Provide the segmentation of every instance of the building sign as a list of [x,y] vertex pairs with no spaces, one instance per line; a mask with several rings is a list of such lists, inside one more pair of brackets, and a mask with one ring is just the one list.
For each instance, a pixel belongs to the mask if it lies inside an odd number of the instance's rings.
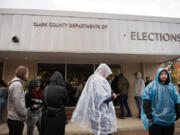
[[[180,34],[161,33],[153,32],[131,32],[130,35],[131,40],[135,40],[152,41],[165,41],[165,42],[169,41],[180,42]],[[47,22],[33,22],[33,26],[36,27],[42,27],[59,28],[71,28],[88,29],[107,29],[108,27],[108,25],[104,24],[90,24],[74,23],[66,23],[62,22],[64,23]]]
[[[0,34],[0,42],[1,46],[0,47],[1,50],[27,51],[44,52],[56,52],[89,53],[93,53],[126,54],[137,54],[160,55],[179,55],[180,49],[180,25],[177,21],[173,22],[173,20],[169,22],[162,21],[150,20],[151,18],[146,21],[136,20],[118,19],[114,19],[109,16],[109,19],[103,18],[97,18],[100,16],[88,17],[81,17],[80,14],[77,16],[72,16],[71,14],[68,16],[62,16],[36,15],[31,15],[27,14],[23,15],[14,15],[14,12],[13,15],[0,15],[1,20],[4,20],[0,24]],[[20,40],[18,46],[14,44],[11,40],[13,36],[18,36]],[[83,16],[87,16],[85,12]],[[94,59],[96,58],[94,55]]]
[[87,24],[73,23],[61,23],[47,22],[34,22],[33,25],[35,27],[43,27],[58,28],[74,28],[89,29],[107,29],[108,25],[102,24]]
[[136,40],[151,41],[165,41],[165,42],[169,41],[180,42],[180,34],[176,34],[164,33],[157,33],[149,32],[151,33],[145,32],[131,32],[131,40]]

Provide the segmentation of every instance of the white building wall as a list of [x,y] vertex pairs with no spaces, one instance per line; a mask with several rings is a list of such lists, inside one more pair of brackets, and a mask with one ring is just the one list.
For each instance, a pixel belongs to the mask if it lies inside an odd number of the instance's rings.
[[[0,51],[22,51],[45,52],[62,52],[85,53],[103,53],[126,54],[131,54],[174,55],[179,55],[180,49],[180,24],[176,22],[154,21],[153,19],[148,21],[144,20],[117,19],[107,18],[96,18],[95,14],[94,17],[89,17],[71,16],[71,14],[65,16],[61,16],[32,14],[15,14],[5,14],[0,12]],[[19,43],[14,43],[10,40],[15,35],[19,37],[20,41]],[[87,28],[86,25],[92,25],[96,28]],[[76,25],[85,26],[82,28],[72,26],[78,24]],[[175,36],[175,39],[174,39],[170,36]],[[86,13],[81,13],[85,16]]]

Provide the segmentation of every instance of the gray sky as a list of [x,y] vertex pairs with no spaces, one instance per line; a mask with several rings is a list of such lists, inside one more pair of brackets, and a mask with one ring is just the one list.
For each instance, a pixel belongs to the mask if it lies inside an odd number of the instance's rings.
[[140,15],[156,16],[171,17],[180,18],[180,0],[0,0],[0,8],[8,8],[29,9],[38,9],[55,10],[76,11],[88,12],[105,13],[125,14]]

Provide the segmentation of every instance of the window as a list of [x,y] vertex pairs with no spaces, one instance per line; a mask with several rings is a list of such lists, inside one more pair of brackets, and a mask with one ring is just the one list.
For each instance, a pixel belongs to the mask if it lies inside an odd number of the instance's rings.
[[69,94],[70,100],[68,106],[75,106],[81,94],[85,84],[88,78],[93,72],[93,64],[71,64],[67,65],[67,83],[69,87],[67,89]]
[[53,64],[41,63],[39,64],[38,65],[38,72],[37,74],[41,81],[44,82],[48,82],[51,75],[56,71],[62,72],[60,73],[64,76],[62,77],[65,78],[65,64]]
[[[53,72],[57,71],[61,72],[63,76],[66,83],[66,87],[69,97],[69,101],[67,105],[68,106],[75,106],[81,94],[85,84],[90,75],[92,75],[94,72],[94,64],[66,64],[68,65],[62,64],[57,64],[43,63],[39,63],[38,66],[38,72],[37,74],[41,81],[46,83],[50,80],[49,79]],[[121,66],[119,65],[110,65],[108,64],[110,67],[113,73],[113,74],[108,77],[108,81],[111,83],[114,78],[114,76],[118,74],[120,72],[121,68]],[[96,69],[98,65],[95,65]]]
[[76,87],[77,86],[81,84],[82,82],[87,80],[89,76],[93,73],[93,64],[70,64],[68,65],[67,66],[67,80],[70,81],[71,84]]

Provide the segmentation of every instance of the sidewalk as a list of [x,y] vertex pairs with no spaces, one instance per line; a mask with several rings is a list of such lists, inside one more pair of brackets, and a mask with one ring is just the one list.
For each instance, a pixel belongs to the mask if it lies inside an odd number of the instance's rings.
[[[118,120],[118,132],[113,135],[148,135],[147,131],[144,131],[143,126],[140,120],[133,117],[132,118],[128,118],[123,120],[119,119]],[[66,127],[66,134],[64,135],[92,135],[92,134],[83,129],[76,125],[72,123],[68,123],[68,125]],[[5,123],[0,125],[0,135],[8,135],[8,131],[7,124]],[[180,119],[176,124],[176,128],[175,132],[176,131],[175,135],[180,135]],[[24,135],[26,134],[26,127],[25,125],[24,131]],[[37,130],[35,130],[35,135],[38,135]]]
[[[123,119],[118,119],[118,134],[120,133],[122,134],[120,135],[125,135],[123,134],[122,133],[133,131],[133,132],[136,131],[140,131],[142,132],[143,130],[143,134],[141,135],[145,135],[144,132],[145,134],[143,127],[143,126],[140,120],[132,117],[133,118],[128,118],[121,120]],[[71,123],[70,122],[66,128],[66,134],[69,135],[93,135],[91,134],[87,131],[81,128],[75,124]],[[142,134],[137,134],[140,135]]]

